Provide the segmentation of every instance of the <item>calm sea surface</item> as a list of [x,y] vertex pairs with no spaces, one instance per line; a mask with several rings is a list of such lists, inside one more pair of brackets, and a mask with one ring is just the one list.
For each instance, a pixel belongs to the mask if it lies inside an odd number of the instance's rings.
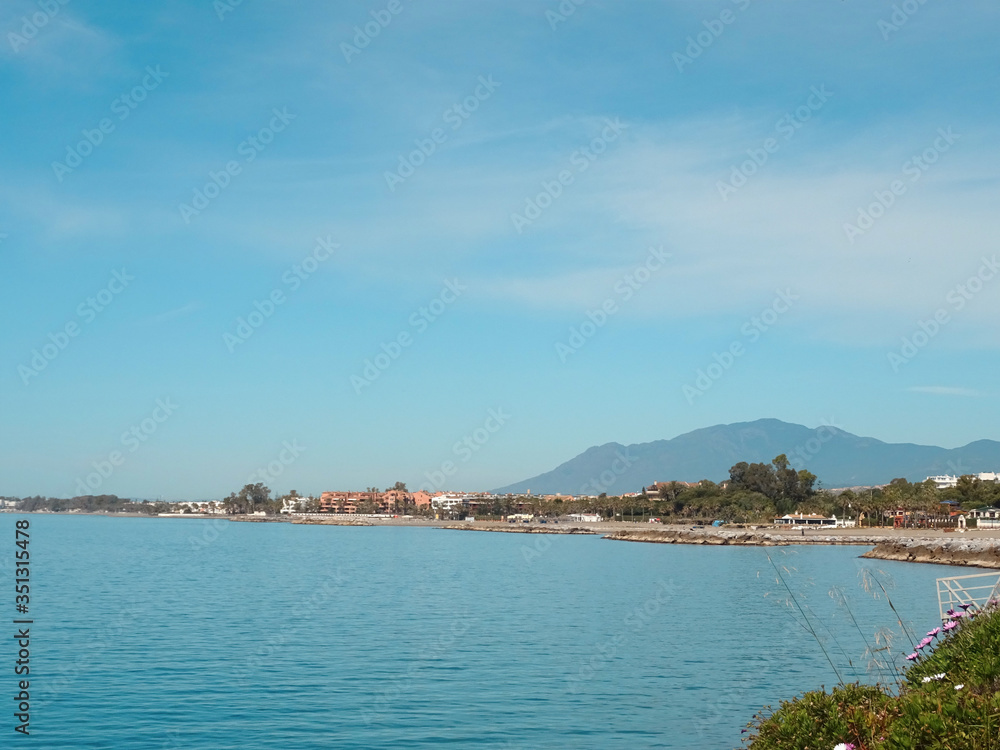
[[[739,746],[740,730],[758,707],[838,679],[797,612],[787,607],[764,549],[627,544],[592,537],[478,533],[432,529],[320,527],[173,519],[32,516],[31,738],[13,734],[14,650],[10,636],[0,645],[0,694],[4,699],[1,747],[262,749],[347,748],[690,748],[722,750]],[[858,571],[867,566],[882,570],[897,609],[920,635],[938,623],[934,579],[956,569],[858,560],[859,547],[794,547],[770,551],[846,679],[870,680],[862,635],[828,592],[839,585],[866,637],[896,622],[887,605],[862,591]],[[14,514],[0,515],[3,619],[12,630]]]

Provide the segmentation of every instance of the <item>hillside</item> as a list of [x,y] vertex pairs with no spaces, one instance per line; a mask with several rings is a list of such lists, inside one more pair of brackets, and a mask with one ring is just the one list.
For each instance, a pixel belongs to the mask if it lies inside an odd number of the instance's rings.
[[805,468],[817,475],[822,486],[829,488],[886,483],[897,476],[920,482],[930,475],[996,471],[1000,466],[1000,442],[982,439],[955,450],[907,443],[895,444],[858,436],[834,427],[811,428],[774,419],[702,428],[671,439],[625,446],[615,442],[593,447],[546,473],[500,488],[496,492],[547,494],[554,493],[589,494],[633,492],[656,481],[720,481],[728,477],[728,470],[737,461],[766,462],[785,452],[795,468]]

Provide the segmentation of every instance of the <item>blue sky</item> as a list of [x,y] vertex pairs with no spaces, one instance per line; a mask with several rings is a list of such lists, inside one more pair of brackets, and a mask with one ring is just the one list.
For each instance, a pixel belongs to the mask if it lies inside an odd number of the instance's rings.
[[[276,491],[432,484],[443,489],[489,489],[543,472],[597,443],[660,440],[708,425],[772,417],[813,426],[826,422],[885,440],[956,446],[997,433],[998,300],[997,249],[997,5],[912,0],[903,24],[890,3],[522,1],[270,2],[38,3],[13,0],[0,9],[0,312],[0,494],[78,495],[79,481],[104,468],[96,491],[128,496],[191,499],[224,496],[263,468]],[[443,482],[428,480],[449,460],[455,469]]]

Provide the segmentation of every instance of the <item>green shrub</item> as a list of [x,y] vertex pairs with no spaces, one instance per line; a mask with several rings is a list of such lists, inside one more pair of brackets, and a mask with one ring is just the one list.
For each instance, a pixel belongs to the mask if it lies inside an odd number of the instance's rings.
[[851,743],[858,750],[1000,750],[1000,611],[995,607],[960,619],[958,627],[938,635],[938,643],[925,647],[926,655],[918,656],[905,674],[897,694],[888,693],[884,687],[853,684],[839,686],[830,691],[813,691],[783,703],[771,715],[759,714],[748,726],[751,750],[832,750],[840,743]]
[[892,698],[876,686],[849,684],[835,687],[831,693],[813,691],[787,702],[783,702],[777,711],[756,726],[756,735],[752,737],[751,747],[757,750],[831,750],[838,744],[844,742],[865,743],[870,747],[875,738],[883,736],[891,718]]

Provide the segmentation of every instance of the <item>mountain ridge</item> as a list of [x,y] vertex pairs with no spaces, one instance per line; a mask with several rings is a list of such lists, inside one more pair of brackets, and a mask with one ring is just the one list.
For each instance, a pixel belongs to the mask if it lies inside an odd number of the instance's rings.
[[796,469],[806,469],[817,475],[820,485],[829,488],[887,483],[898,476],[915,482],[937,474],[961,474],[997,470],[1000,465],[1000,442],[983,438],[954,449],[910,443],[890,443],[871,437],[858,436],[830,424],[813,428],[769,418],[746,422],[711,425],[671,438],[627,445],[611,442],[589,448],[550,471],[494,490],[499,493],[568,494],[589,494],[634,492],[657,481],[719,481],[728,478],[728,469],[738,461],[768,462],[783,452]]

